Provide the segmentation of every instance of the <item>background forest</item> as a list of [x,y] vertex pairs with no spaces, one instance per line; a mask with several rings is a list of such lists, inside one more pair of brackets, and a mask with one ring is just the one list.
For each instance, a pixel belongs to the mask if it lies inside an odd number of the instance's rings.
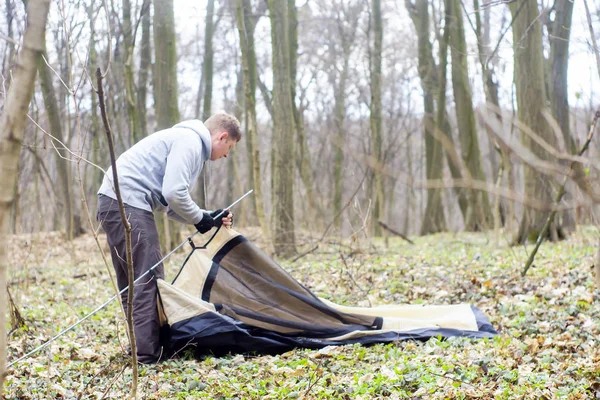
[[[24,127],[14,167],[3,167],[1,223],[14,244],[58,237],[73,261],[82,242],[95,252],[99,249],[89,236],[97,236],[96,193],[111,159],[98,104],[96,68],[104,75],[104,93],[117,156],[147,135],[187,119],[205,119],[221,109],[236,115],[244,127],[244,138],[227,159],[208,164],[194,190],[195,199],[206,209],[222,208],[252,188],[255,192],[235,209],[237,229],[260,241],[261,247],[293,270],[301,262],[326,263],[318,254],[368,252],[385,244],[399,251],[401,238],[438,234],[452,249],[452,233],[467,232],[466,240],[514,254],[504,267],[520,270],[530,247],[518,248],[520,262],[509,245],[529,245],[542,237],[550,241],[575,240],[569,258],[592,257],[597,250],[597,231],[583,226],[595,223],[600,198],[597,126],[600,113],[598,92],[600,88],[600,2],[596,0],[210,0],[198,2],[176,0],[4,0],[0,6],[0,127],[3,143],[10,143],[13,123]],[[16,311],[30,299],[30,274],[23,275],[31,257],[16,244],[0,257],[0,284],[14,293],[9,303]],[[48,7],[45,38],[34,43],[38,52],[18,65],[17,57],[24,49],[28,1],[41,13]],[[21,67],[35,77],[26,113],[11,121],[9,92]],[[164,253],[172,250],[191,232],[192,228],[158,217]],[[385,283],[356,271],[345,295],[368,285],[385,301],[413,301],[418,297],[384,297]],[[452,292],[433,301],[478,301],[482,297],[461,297]],[[467,279],[483,291],[492,280],[468,273]],[[506,315],[483,307],[497,324],[509,326]],[[589,274],[587,267],[566,283],[575,287]],[[597,298],[577,293],[575,302],[597,303]],[[341,289],[332,282],[329,296],[338,301]],[[425,237],[415,240],[422,246],[436,245],[435,239]],[[552,271],[534,272],[543,281]],[[31,255],[43,267],[49,260]],[[18,322],[13,319],[8,326],[13,333]],[[504,275],[502,284],[513,285]]]
[[[94,88],[96,66],[107,70],[105,87],[109,119],[115,138],[117,155],[148,134],[191,118],[205,119],[218,109],[234,113],[244,124],[247,134],[230,159],[207,168],[205,185],[197,185],[197,199],[209,208],[220,208],[252,187],[257,191],[238,213],[238,225],[260,225],[277,240],[293,243],[293,227],[321,231],[332,222],[330,233],[381,235],[380,221],[406,235],[451,231],[500,229],[521,243],[540,230],[570,161],[585,141],[596,107],[594,96],[600,85],[583,2],[561,1],[482,2],[476,1],[342,1],[274,2],[271,10],[265,1],[208,1],[207,5],[170,2],[103,2],[59,1],[50,8],[45,54],[39,62],[36,89],[28,115],[10,224],[11,233],[63,230],[70,238],[90,229],[82,197],[93,217],[96,191],[110,161]],[[6,0],[3,18],[7,39],[0,42],[4,90],[10,86],[10,73],[24,26],[24,6],[20,1]],[[554,230],[559,237],[590,216],[590,188],[571,174],[562,212]],[[574,170],[595,178],[594,162],[577,163]],[[590,1],[591,25],[598,21],[600,7]],[[594,141],[586,155],[593,160],[596,150]]]

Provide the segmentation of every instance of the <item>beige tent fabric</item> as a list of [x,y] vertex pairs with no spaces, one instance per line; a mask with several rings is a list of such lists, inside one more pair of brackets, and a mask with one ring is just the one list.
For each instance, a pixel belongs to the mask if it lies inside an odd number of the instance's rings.
[[[387,331],[404,332],[416,329],[433,329],[446,328],[477,331],[478,327],[474,313],[469,305],[387,305],[368,308],[342,306],[324,299],[317,299],[343,316],[343,322],[336,316],[307,304],[302,296],[309,297],[314,296],[265,254],[249,242],[239,243],[218,260],[220,267],[213,267],[213,257],[231,240],[241,235],[232,229],[221,229],[206,249],[197,249],[191,254],[172,287],[161,281],[160,286],[165,313],[169,316],[169,323],[175,323],[200,312],[215,311],[214,303],[220,306],[219,312],[250,325],[286,334],[301,333],[306,325],[335,328],[353,324],[358,326],[373,327],[376,317],[382,317],[381,329],[358,330],[349,334],[354,337],[380,333]],[[213,268],[209,302],[203,301],[202,296],[211,268]],[[287,288],[300,296],[292,295],[280,287]],[[288,324],[277,324],[272,321],[281,321]]]
[[176,323],[207,312],[216,312],[215,308],[213,304],[202,301],[199,297],[195,297],[159,278],[157,282],[161,296],[161,304],[165,315],[168,315],[168,323],[172,325]]
[[387,305],[372,307],[351,307],[339,305],[325,299],[319,299],[331,307],[341,312],[348,313],[383,317],[383,324],[382,329],[402,330],[430,327],[440,327],[475,331],[478,329],[477,322],[469,304],[447,305]]
[[202,290],[208,274],[212,265],[212,260],[208,258],[205,251],[201,250],[196,250],[189,258],[181,271],[174,284],[174,286],[186,292],[187,293],[200,299],[202,294]]

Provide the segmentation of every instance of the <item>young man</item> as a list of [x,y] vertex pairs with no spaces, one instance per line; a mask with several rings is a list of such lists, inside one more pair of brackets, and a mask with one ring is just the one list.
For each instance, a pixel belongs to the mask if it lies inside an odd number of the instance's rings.
[[[202,233],[219,226],[231,227],[233,215],[226,211],[223,218],[212,219],[223,210],[209,211],[202,210],[191,198],[189,188],[197,179],[206,161],[214,161],[226,156],[241,138],[240,124],[236,118],[226,113],[217,113],[204,122],[197,120],[184,121],[171,128],[154,133],[141,140],[120,156],[116,162],[121,195],[125,204],[125,211],[132,229],[132,241],[134,277],[135,280],[162,259],[158,234],[152,211],[166,211],[170,218],[193,225]],[[133,309],[134,329],[136,338],[138,361],[142,363],[156,363],[160,356],[159,332],[160,325],[156,302],[157,290],[154,278],[164,278],[164,269],[162,263],[135,285]],[[108,169],[98,193],[98,218],[105,230],[119,289],[128,287],[125,233],[121,219],[113,183],[112,167]],[[127,290],[122,295],[123,303],[126,308]]]

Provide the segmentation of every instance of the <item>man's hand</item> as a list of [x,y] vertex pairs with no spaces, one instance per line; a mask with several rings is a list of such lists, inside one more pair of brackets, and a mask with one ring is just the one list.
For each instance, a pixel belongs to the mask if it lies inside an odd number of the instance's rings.
[[203,234],[209,231],[214,227],[219,227],[224,224],[226,228],[230,228],[232,224],[232,215],[227,209],[221,217],[215,218],[224,211],[220,209],[213,211],[209,212],[203,212],[203,217],[199,223],[195,224],[196,229]]

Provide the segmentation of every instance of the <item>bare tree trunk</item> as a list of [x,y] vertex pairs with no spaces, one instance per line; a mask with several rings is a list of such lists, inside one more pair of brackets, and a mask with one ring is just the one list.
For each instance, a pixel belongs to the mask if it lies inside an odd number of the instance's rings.
[[[75,231],[74,226],[74,217],[71,188],[70,184],[71,178],[71,171],[69,161],[64,158],[71,158],[66,150],[62,149],[62,145],[57,145],[58,153],[54,155],[56,163],[57,177],[59,184],[63,208],[61,213],[64,218],[66,234],[67,240],[71,240],[80,233]],[[58,103],[52,80],[52,72],[43,59],[45,56],[45,51],[40,54],[37,62],[40,79],[40,84],[43,96],[46,113],[50,123],[50,132],[53,137],[64,143],[66,142],[63,132],[61,122],[61,117],[59,114]]]
[[[234,147],[227,157],[227,187],[225,204],[231,204],[241,193],[242,187],[237,183],[240,181],[238,173],[238,169],[236,160],[238,159],[237,155],[238,149]],[[235,101],[232,106],[233,110],[233,115],[241,122],[244,111],[244,93],[243,70],[241,65],[236,75],[237,75],[235,91]],[[249,213],[245,212],[247,205],[243,204],[240,209],[240,213],[246,221],[250,216],[253,220],[256,214],[248,215]]]
[[[97,165],[102,165],[100,148],[100,129],[97,111],[98,107],[98,102],[95,94],[92,90],[91,97],[91,107],[90,112],[91,124],[89,133],[91,137],[92,162]],[[94,5],[95,1],[94,1],[87,7],[90,29],[89,56],[88,71],[93,71],[97,64],[97,52],[95,43],[94,10]],[[90,187],[95,191],[101,184],[103,178],[102,171],[97,168],[91,168],[91,183],[86,182],[85,187]],[[97,196],[91,196],[91,197],[95,203]],[[94,204],[90,204],[90,209],[94,208]]]
[[[13,27],[12,22],[15,16],[14,4],[13,0],[5,0],[6,10],[6,15],[7,33],[8,37],[12,38],[13,34]],[[2,75],[6,77],[13,61],[15,50],[15,46],[12,42],[8,41],[7,43],[8,49],[8,55],[4,58],[2,66]]]
[[149,80],[149,73],[151,61],[150,29],[151,25],[150,6],[150,0],[145,3],[146,10],[142,10],[142,34],[140,46],[140,65],[138,77],[137,98],[138,117],[140,125],[140,138],[148,136],[147,117],[146,107],[147,101],[147,87]]
[[[483,169],[476,124],[468,73],[467,51],[462,12],[459,0],[446,0],[446,14],[452,16],[448,29],[450,29],[450,37],[449,44],[451,48],[452,68],[452,80],[455,104],[455,108],[461,147],[462,158],[472,178],[481,181],[485,181],[485,175]],[[475,191],[470,195],[471,203],[470,211],[465,218],[465,226],[467,230],[483,230],[490,226],[491,218],[491,209],[486,191]]]
[[[544,80],[542,45],[542,31],[537,0],[522,0],[518,5],[514,2],[509,5],[514,20],[513,27],[513,38],[515,58],[514,73],[518,111],[518,118],[520,122],[532,129],[548,143],[552,146],[556,146],[556,140],[543,114],[546,109],[546,94]],[[525,208],[516,240],[517,244],[528,241],[535,241],[545,223],[549,213]],[[524,179],[525,183],[525,195],[552,204],[553,200],[551,188],[548,179],[532,168],[525,167]],[[549,159],[548,154],[526,134],[521,133],[522,142],[539,158],[545,160]],[[560,228],[555,222],[549,231],[559,232]]]
[[381,12],[381,0],[372,0],[372,13],[374,32],[374,37],[371,70],[371,93],[370,116],[370,123],[372,139],[372,147],[371,152],[373,158],[380,167],[373,170],[373,191],[372,195],[374,198],[373,207],[372,230],[375,236],[381,235],[381,226],[376,222],[385,214],[383,209],[384,203],[383,176],[383,172],[378,169],[383,168],[382,113],[382,107],[381,103],[382,99],[382,56],[383,26]]
[[[177,71],[176,40],[174,22],[173,0],[154,0],[154,39],[155,55],[154,82],[157,129],[161,130],[174,126],[180,119],[178,104]],[[157,219],[157,224],[164,234],[161,239],[164,248],[173,248],[179,244],[179,230],[173,221],[169,221],[164,215]]]
[[[415,27],[418,38],[418,70],[424,95],[424,128],[426,159],[426,179],[442,179],[443,153],[441,143],[434,136],[432,131],[435,127],[434,118],[435,113],[434,102],[434,79],[436,72],[432,51],[432,47],[429,37],[429,21],[428,2],[424,0],[418,0],[413,4],[407,0],[405,3]],[[446,230],[446,225],[442,200],[442,189],[428,189],[427,194],[427,203],[421,228],[421,234],[440,232]],[[443,107],[441,111],[445,114],[445,90],[442,99]],[[443,71],[444,89],[445,87],[445,65]],[[442,63],[446,63],[445,58]]]
[[131,18],[131,4],[130,0],[123,0],[123,27],[122,25],[123,33],[124,67],[125,91],[125,100],[127,111],[129,129],[132,140],[132,144],[137,142],[144,137],[141,133],[139,114],[136,102],[136,90],[134,80],[134,64],[133,60],[134,52],[134,42]]
[[297,166],[300,176],[305,188],[309,207],[316,213],[315,223],[315,227],[319,226],[322,219],[321,207],[316,198],[314,179],[310,154],[308,148],[302,115],[296,104],[297,69],[298,47],[298,30],[297,9],[295,4],[295,0],[288,0],[289,28],[289,46],[290,60],[291,92],[294,117],[294,122],[297,133],[297,137],[298,153],[296,159]]
[[126,319],[128,328],[128,334],[131,351],[132,380],[131,399],[137,399],[138,372],[137,353],[137,346],[135,336],[133,316],[134,284],[134,272],[131,233],[132,227],[128,220],[120,191],[115,151],[109,122],[107,117],[105,104],[101,70],[98,68],[96,72],[99,102],[110,154],[115,194],[117,198],[121,219],[125,233],[128,286],[127,307]]
[[[213,84],[213,57],[214,59],[213,48],[214,20],[214,6],[215,0],[208,0],[205,28],[204,47],[204,52],[202,78],[204,84],[202,120],[206,121],[211,115]],[[200,207],[203,208],[207,207],[206,200],[207,193],[205,193],[206,170],[203,169],[199,178],[200,182],[197,186],[197,191],[196,196]]]
[[[486,103],[493,106],[495,112],[491,113],[485,112],[486,118],[495,118],[502,125],[502,118],[499,111],[501,110],[499,103],[498,92],[498,84],[494,79],[494,72],[491,62],[488,58],[489,54],[488,46],[490,45],[490,18],[489,7],[485,7],[483,30],[481,21],[479,0],[474,0],[475,17],[476,25],[475,31],[478,45],[478,56],[482,70],[482,78],[486,99]],[[488,130],[490,149],[490,158],[493,173],[497,180],[497,186],[499,187],[505,174],[508,155],[505,150],[501,148],[495,139],[494,134]],[[492,210],[494,218],[494,228],[498,235],[502,220],[506,220],[506,211],[501,202],[499,196],[496,196]],[[494,153],[498,153],[498,157],[494,157]]]
[[[568,74],[570,34],[572,22],[572,17],[574,4],[573,0],[557,0],[554,4],[554,20],[549,27],[551,77],[549,87],[550,91],[549,98],[551,105],[552,116],[558,122],[566,147],[566,151],[576,155],[579,150],[570,129],[570,109],[568,99]],[[562,226],[564,230],[572,231],[575,227],[574,211],[565,211],[561,213]],[[575,182],[586,182],[587,180],[582,163],[575,163],[572,170],[576,176]],[[566,201],[571,195],[567,192],[565,197]]]
[[[30,0],[27,9],[27,23],[22,46],[14,70],[12,83],[7,93],[5,106],[0,119],[0,173],[4,182],[0,187],[0,242],[6,243],[9,225],[9,217],[14,195],[14,185],[18,175],[20,154],[27,111],[33,94],[39,56],[44,49],[46,23],[50,4],[50,0]],[[4,387],[6,359],[6,329],[7,325],[6,314],[8,301],[6,291],[7,284],[6,275],[8,269],[7,246],[0,246],[0,397]]]
[[273,218],[275,226],[273,239],[275,252],[279,256],[288,257],[296,253],[295,240],[294,213],[294,157],[295,137],[294,116],[291,89],[289,49],[288,5],[286,1],[268,0],[271,23],[271,31],[273,51],[273,109],[274,113],[273,144],[275,150],[273,156],[273,183],[274,187],[273,208]]
[[255,192],[252,198],[252,208],[256,214],[258,221],[263,233],[266,237],[270,237],[269,233],[270,229],[265,216],[263,197],[260,157],[260,152],[258,144],[258,129],[256,119],[256,95],[257,67],[256,56],[254,46],[254,35],[255,23],[251,16],[251,6],[249,0],[237,0],[236,5],[237,24],[240,40],[240,44],[242,56],[242,68],[244,76],[244,84],[246,119],[246,133],[247,135],[246,144],[248,151],[248,160],[250,165],[249,172],[249,178],[252,183]]
[[337,85],[334,81],[334,93],[335,109],[334,119],[337,136],[334,145],[334,171],[333,175],[334,181],[333,208],[332,215],[337,216],[334,222],[335,227],[340,230],[342,226],[341,221],[342,200],[343,186],[343,173],[344,155],[343,146],[345,135],[346,104],[345,100],[346,94],[346,89],[350,65],[350,56],[355,40],[360,12],[355,9],[353,15],[343,15],[342,18],[349,18],[351,23],[349,25],[349,32],[347,32],[346,24],[340,18],[336,22],[338,32],[342,46],[343,65],[339,75]]

